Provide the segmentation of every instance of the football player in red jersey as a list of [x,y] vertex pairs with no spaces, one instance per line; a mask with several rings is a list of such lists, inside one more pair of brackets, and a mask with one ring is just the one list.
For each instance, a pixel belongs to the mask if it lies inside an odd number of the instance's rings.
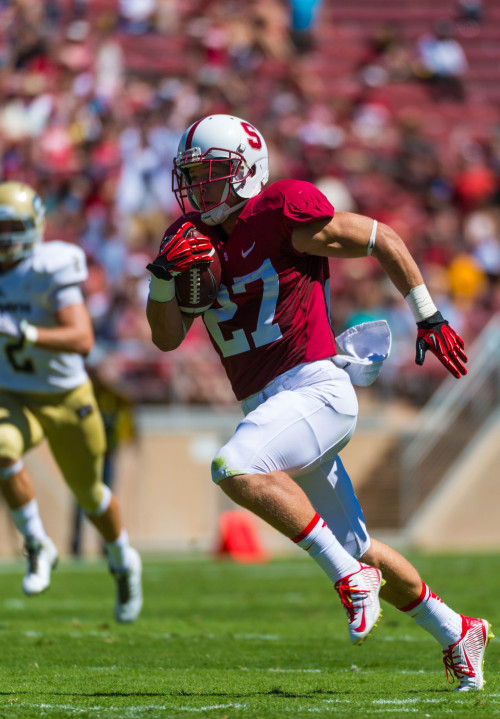
[[[254,512],[311,554],[333,583],[347,612],[350,640],[358,645],[372,630],[380,616],[379,596],[411,616],[441,644],[448,676],[458,680],[459,691],[483,688],[482,660],[491,632],[487,620],[460,616],[433,594],[412,565],[394,549],[369,536],[359,502],[338,454],[354,433],[358,406],[353,385],[373,382],[391,346],[386,322],[368,323],[349,330],[336,340],[343,350],[339,356],[329,317],[329,258],[357,258],[372,254],[404,297],[417,323],[417,364],[422,364],[429,349],[457,379],[466,374],[464,344],[434,305],[417,266],[401,238],[391,228],[366,216],[336,212],[327,199],[312,183],[284,179],[268,186],[268,155],[265,140],[252,124],[231,115],[215,115],[199,119],[183,134],[173,166],[174,189],[184,214],[166,231],[159,254],[148,267],[152,274],[147,310],[153,341],[162,351],[172,351],[181,344],[194,319],[180,313],[175,297],[175,276],[197,261],[211,261],[212,246],[221,260],[222,278],[216,302],[202,317],[246,416],[212,462],[212,478],[231,499]],[[184,224],[188,221],[197,229],[190,261]]]

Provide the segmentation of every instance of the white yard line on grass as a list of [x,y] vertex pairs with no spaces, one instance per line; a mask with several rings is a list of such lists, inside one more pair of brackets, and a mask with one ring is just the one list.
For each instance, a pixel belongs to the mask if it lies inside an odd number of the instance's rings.
[[237,703],[233,703],[209,705],[205,705],[200,707],[180,706],[154,705],[146,705],[123,707],[105,707],[100,705],[96,705],[87,707],[76,707],[72,705],[62,704],[36,703],[20,702],[11,702],[7,704],[0,704],[2,710],[7,709],[18,710],[22,708],[39,711],[40,716],[51,716],[45,711],[65,711],[75,715],[85,715],[98,712],[97,716],[105,716],[115,717],[122,719],[132,718],[143,714],[149,717],[158,715],[158,712],[168,712],[168,715],[176,714],[182,712],[200,713],[211,710],[228,709],[247,709],[248,705]]
[[[7,716],[7,710],[12,709],[14,713],[21,709],[36,710],[40,716],[50,716],[52,711],[64,711],[74,716],[92,714],[96,716],[102,716],[119,719],[133,719],[141,716],[154,717],[172,716],[182,713],[198,713],[223,709],[255,711],[252,703],[231,703],[197,706],[183,705],[179,706],[146,704],[142,705],[113,707],[98,705],[81,707],[65,704],[35,703],[11,701],[9,702],[0,702],[0,707],[3,716]],[[370,714],[392,713],[398,714],[423,712],[428,705],[444,703],[442,698],[435,698],[424,697],[404,699],[378,699],[371,702]],[[323,712],[330,707],[331,711],[352,705],[354,700],[345,697],[327,699],[320,701],[315,707],[308,704],[295,705],[279,702],[281,716],[296,716],[300,714],[317,713]],[[439,706],[439,715],[456,715],[457,704],[470,706],[469,702],[455,698],[449,707]],[[491,697],[499,697],[498,693],[490,696],[483,695],[484,699],[489,699],[491,704],[497,706],[500,701],[491,701]],[[365,702],[367,711],[370,702]],[[424,713],[425,718],[433,715]]]
[[182,711],[187,712],[200,712],[212,710],[225,709],[248,709],[247,705],[243,704],[235,703],[226,704],[208,705],[200,707],[190,707],[184,706],[175,708],[176,712]]

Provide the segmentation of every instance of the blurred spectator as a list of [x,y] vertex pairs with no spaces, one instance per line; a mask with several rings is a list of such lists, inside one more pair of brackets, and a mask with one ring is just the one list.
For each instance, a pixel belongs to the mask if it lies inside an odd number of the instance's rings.
[[293,54],[293,49],[289,34],[289,16],[285,4],[279,0],[255,0],[248,5],[251,9],[250,16],[255,32],[260,36],[260,44],[265,58],[281,61],[291,61]]
[[496,282],[500,277],[500,215],[498,207],[492,204],[467,215],[464,222],[464,234],[467,248],[489,279]]
[[480,23],[483,19],[483,15],[484,9],[482,0],[457,0],[456,5],[456,18],[459,23],[462,23],[468,26]]
[[14,70],[42,69],[49,54],[50,45],[48,37],[48,29],[45,23],[43,4],[38,2],[19,1],[13,4],[13,10],[11,20],[7,28],[6,38],[9,49],[10,63]]
[[322,0],[288,0],[290,5],[291,11],[290,17],[291,35],[292,40],[298,52],[303,53],[310,51],[314,48],[314,30]]
[[401,116],[399,123],[399,130],[398,149],[394,164],[395,177],[404,188],[414,193],[418,193],[430,208],[439,204],[443,201],[449,202],[452,195],[452,187],[446,184],[446,179],[441,173],[440,160],[436,146],[425,135],[423,129],[423,119],[420,113],[413,111]]
[[483,152],[478,145],[472,143],[462,152],[461,165],[455,176],[454,183],[454,191],[457,203],[465,213],[482,207],[493,199],[498,188],[499,182],[497,175],[489,166]]
[[346,134],[344,130],[336,123],[336,119],[332,109],[323,103],[317,103],[309,105],[297,131],[297,136],[303,148],[303,152],[307,154],[308,150],[312,148],[317,148],[320,154],[327,154],[329,150],[334,150],[342,145],[345,141]]
[[372,35],[368,38],[366,50],[360,60],[358,67],[358,71],[361,81],[367,85],[377,87],[390,82],[401,82],[408,81],[412,76],[411,60],[409,51],[403,39],[399,28],[392,23],[383,23],[377,27]]
[[184,404],[197,405],[201,404],[230,405],[235,404],[233,392],[225,374],[217,371],[218,357],[213,347],[206,340],[206,331],[200,318],[193,323],[188,335],[176,355],[171,358],[172,363],[171,388],[173,395],[174,401]]
[[154,237],[161,237],[165,224],[166,213],[173,208],[174,200],[171,190],[171,160],[175,153],[177,143],[171,142],[172,136],[167,129],[153,124],[153,119],[150,113],[142,111],[137,113],[133,123],[123,130],[120,138],[121,156],[121,168],[116,187],[116,208],[122,234],[131,248],[140,247],[144,234],[149,233]]
[[448,269],[451,295],[456,303],[462,310],[471,310],[483,294],[486,288],[486,280],[484,272],[475,258],[469,254],[465,253],[456,254],[451,261]]
[[124,62],[123,51],[120,44],[115,35],[114,20],[108,16],[103,15],[99,20],[96,26],[99,40],[95,56],[95,80],[91,75],[88,79],[88,91],[94,90],[96,97],[109,108],[123,89],[124,77]]
[[345,321],[345,326],[348,328],[365,322],[369,322],[385,318],[385,309],[383,305],[383,296],[382,287],[375,277],[367,275],[362,275],[357,277],[353,287],[353,295],[356,309],[349,313]]
[[[439,208],[432,213],[425,232],[421,246],[420,253],[427,267],[433,268],[436,266],[445,268],[449,266],[455,254],[461,246],[461,240],[460,217],[456,209],[448,205]],[[449,284],[445,282],[445,288]]]
[[434,100],[439,101],[447,99],[462,102],[465,98],[463,79],[468,67],[467,60],[463,48],[454,36],[454,27],[452,22],[448,20],[441,20],[436,22],[432,33],[425,34],[418,39],[417,44],[418,57],[415,67],[415,72],[418,77],[428,83]]
[[359,90],[354,99],[352,106],[352,121],[351,126],[354,134],[363,144],[380,146],[384,144],[393,129],[393,116],[383,89],[368,85],[361,81]]
[[347,185],[340,178],[329,175],[323,175],[313,182],[321,192],[325,195],[336,210],[340,212],[355,212],[356,208],[354,200]]
[[137,35],[152,31],[155,27],[156,8],[157,0],[119,0],[119,22],[120,28],[129,33]]

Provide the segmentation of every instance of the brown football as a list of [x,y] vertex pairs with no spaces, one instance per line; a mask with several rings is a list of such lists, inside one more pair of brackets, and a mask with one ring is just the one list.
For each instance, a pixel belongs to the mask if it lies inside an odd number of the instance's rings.
[[176,297],[179,307],[183,313],[195,316],[199,315],[210,308],[216,298],[221,280],[221,265],[216,251],[212,263],[202,263],[195,265],[189,270],[175,277],[176,293]]

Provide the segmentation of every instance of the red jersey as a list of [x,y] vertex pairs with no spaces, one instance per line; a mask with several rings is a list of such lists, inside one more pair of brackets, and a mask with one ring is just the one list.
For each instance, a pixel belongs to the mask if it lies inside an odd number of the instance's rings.
[[283,180],[274,183],[249,200],[241,212],[230,236],[223,239],[219,229],[203,224],[198,213],[191,213],[175,222],[166,232],[171,235],[186,220],[191,221],[204,234],[210,238],[219,256],[222,269],[222,279],[216,303],[202,316],[211,340],[220,357],[237,399],[241,400],[263,389],[272,379],[299,364],[327,358],[336,354],[334,335],[329,320],[329,268],[327,259],[298,252],[291,245],[293,227],[322,219],[328,220],[334,216],[334,209],[325,196],[310,182]]

